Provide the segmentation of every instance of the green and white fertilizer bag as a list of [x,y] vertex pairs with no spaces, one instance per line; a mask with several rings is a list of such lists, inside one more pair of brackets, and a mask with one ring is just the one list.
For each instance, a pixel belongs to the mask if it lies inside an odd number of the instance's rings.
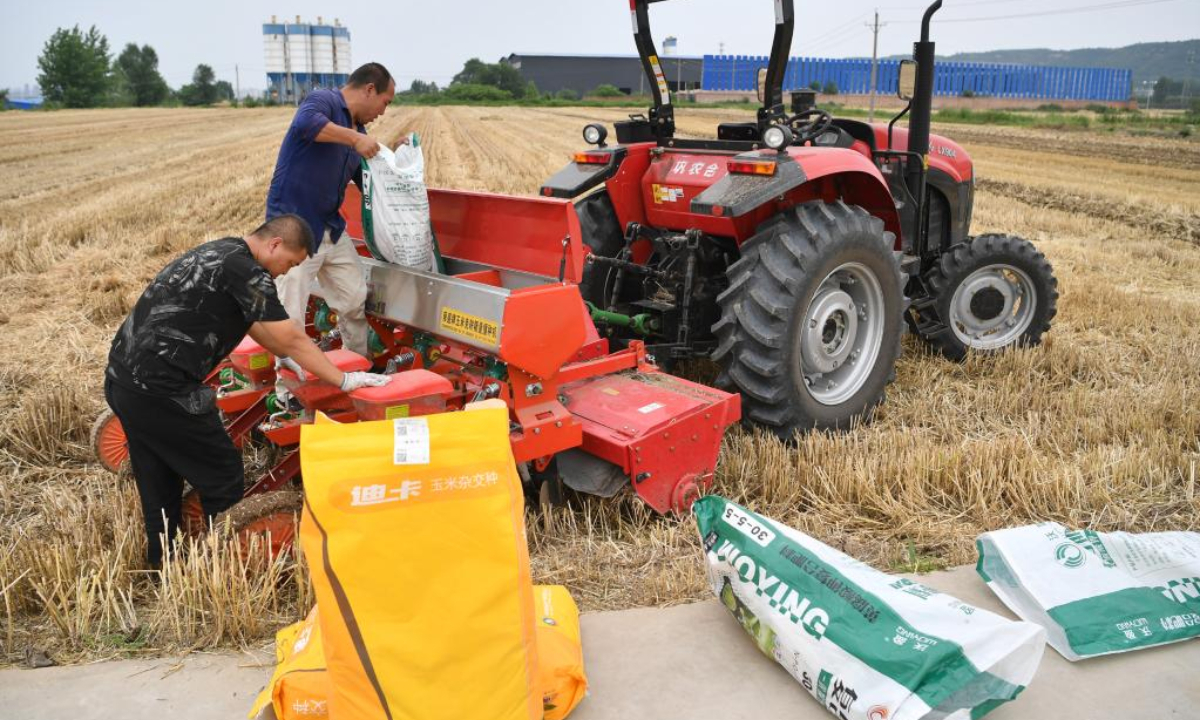
[[374,157],[362,160],[363,197],[362,202],[362,220],[365,241],[374,258],[427,271],[434,268],[433,242],[429,203],[424,177],[424,159],[418,136],[410,134],[410,144],[400,146],[394,152],[383,145]]
[[1070,661],[1200,637],[1200,532],[1100,533],[1084,530],[1070,531],[1058,523],[1043,523],[985,533],[977,539],[979,554],[977,570],[997,596],[1020,617],[1046,627],[1049,644]]
[[1045,631],[1035,624],[1011,621],[913,581],[883,573],[801,533],[715,495],[698,499],[693,508],[706,553],[708,576],[715,593],[767,655],[785,668],[821,705],[843,720],[966,720],[978,718],[1017,696],[1033,677],[1045,648]]

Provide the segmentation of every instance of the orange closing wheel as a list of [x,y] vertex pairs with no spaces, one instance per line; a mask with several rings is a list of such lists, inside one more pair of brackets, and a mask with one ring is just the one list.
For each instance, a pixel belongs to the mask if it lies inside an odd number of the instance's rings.
[[[216,523],[229,522],[239,542],[243,556],[248,552],[254,536],[260,536],[263,543],[269,543],[274,556],[291,547],[295,538],[296,524],[303,501],[301,492],[289,490],[279,490],[252,495],[218,516]],[[183,496],[182,515],[182,528],[185,535],[196,537],[208,530],[208,523],[201,504],[199,494],[194,490],[190,490]]]
[[198,536],[208,529],[208,522],[202,507],[199,494],[196,490],[190,489],[183,495],[181,518],[182,532],[188,536]]
[[238,539],[243,555],[247,554],[256,537],[261,538],[258,542],[270,546],[272,557],[290,549],[295,539],[296,527],[303,502],[303,494],[295,490],[276,490],[247,497],[218,517],[218,522],[228,521]]
[[114,473],[119,472],[128,462],[129,455],[127,439],[120,421],[111,410],[105,410],[93,423],[90,434],[91,445],[96,458],[102,466]]

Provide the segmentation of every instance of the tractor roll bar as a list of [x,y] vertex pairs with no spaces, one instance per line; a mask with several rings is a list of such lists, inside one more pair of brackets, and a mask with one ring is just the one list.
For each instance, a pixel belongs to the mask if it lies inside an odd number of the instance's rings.
[[654,104],[649,113],[654,135],[660,140],[673,137],[675,128],[673,108],[666,78],[658,57],[658,52],[651,34],[648,11],[649,3],[664,0],[631,0],[631,12],[635,42],[652,95]]
[[765,82],[762,108],[758,111],[758,123],[760,133],[775,121],[782,121],[786,115],[783,103],[783,82],[791,48],[794,26],[794,12],[792,0],[775,1],[775,28]]
[[[674,114],[667,82],[650,29],[648,4],[666,0],[630,0],[635,43],[649,84],[654,102],[649,114],[654,133],[660,142],[673,138],[675,129]],[[757,119],[760,133],[773,123],[783,120],[786,116],[783,100],[783,83],[793,36],[794,24],[794,0],[774,0],[775,12],[775,28],[764,90],[763,106],[759,109]]]

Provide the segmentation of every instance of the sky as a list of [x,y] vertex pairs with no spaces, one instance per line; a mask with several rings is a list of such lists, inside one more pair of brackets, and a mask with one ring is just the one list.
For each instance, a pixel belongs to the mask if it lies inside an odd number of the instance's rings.
[[[474,0],[347,2],[228,0],[181,1],[177,0],[1,0],[0,5],[0,88],[36,87],[37,57],[55,28],[94,25],[107,37],[114,56],[129,42],[154,46],[160,59],[160,71],[173,88],[189,82],[197,63],[210,64],[218,78],[240,83],[243,94],[266,86],[261,25],[272,17],[338,20],[350,30],[354,65],[376,60],[388,66],[403,90],[416,78],[445,85],[472,56],[491,63],[508,54],[634,54],[627,0]],[[938,53],[1043,47],[1063,50],[1090,47],[1118,47],[1135,43],[1184,40],[1200,37],[1200,0],[947,0],[932,27]],[[791,54],[830,57],[870,57],[872,34],[867,25],[878,7],[881,22],[879,55],[909,54],[924,6],[917,0],[795,0],[797,21]],[[771,0],[676,0],[651,6],[651,24],[658,43],[669,34],[677,37],[680,56],[719,53],[762,55],[769,53],[773,16]]]

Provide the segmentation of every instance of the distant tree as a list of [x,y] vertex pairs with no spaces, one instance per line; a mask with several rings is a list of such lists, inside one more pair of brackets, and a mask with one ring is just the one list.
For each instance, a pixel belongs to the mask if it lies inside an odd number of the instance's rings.
[[466,61],[462,70],[453,77],[451,84],[492,84],[484,81],[491,78],[488,77],[487,64],[477,58],[473,58]]
[[110,57],[107,40],[93,25],[85,35],[77,25],[69,31],[59,27],[46,43],[38,59],[39,73],[38,82],[45,100],[71,108],[97,107],[103,103],[107,95],[111,81]]
[[513,95],[509,92],[494,86],[474,83],[453,83],[443,91],[440,96],[453,100],[470,102],[485,101],[503,101],[513,99]]
[[8,94],[9,90],[7,89],[0,89],[0,111],[3,111],[7,109]]
[[438,93],[439,89],[436,82],[427,82],[418,79],[414,79],[408,92],[413,95],[434,95]]
[[135,97],[127,81],[122,72],[117,69],[114,62],[114,64],[106,100],[104,104],[111,107],[127,107],[135,105]]
[[217,101],[227,101],[236,104],[235,92],[232,84],[224,80],[220,80],[215,83],[215,89]]
[[524,97],[526,90],[526,83],[517,69],[506,63],[487,64],[476,58],[472,58],[465,63],[462,71],[455,75],[450,85],[472,84],[493,86],[507,92],[514,98]]
[[625,95],[614,85],[605,83],[607,84],[602,84],[593,89],[589,94],[596,97],[621,97]]
[[168,97],[170,91],[158,68],[158,58],[155,50],[150,45],[143,45],[140,49],[135,43],[128,43],[113,65],[117,83],[123,86],[131,100],[131,104],[141,107],[159,105]]
[[205,64],[199,64],[194,72],[192,83],[182,87],[179,92],[180,99],[183,104],[189,106],[198,106],[211,105],[218,100],[217,87],[214,82],[215,75],[211,67]]
[[1183,80],[1176,80],[1163,76],[1155,83],[1152,95],[1152,105],[1159,107],[1165,107],[1169,98],[1173,98],[1182,95],[1183,84]]
[[824,95],[837,95],[839,91],[838,87],[836,83],[832,81],[827,81],[821,91]]

